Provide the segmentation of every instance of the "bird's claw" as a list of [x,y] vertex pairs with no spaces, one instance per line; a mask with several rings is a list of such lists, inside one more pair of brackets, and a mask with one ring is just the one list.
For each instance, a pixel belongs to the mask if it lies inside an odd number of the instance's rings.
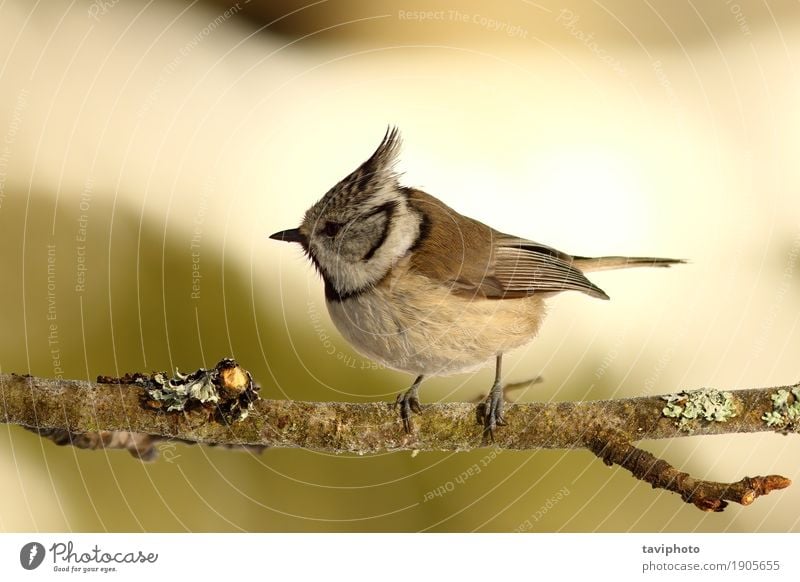
[[477,423],[483,426],[483,432],[484,440],[490,440],[494,443],[494,432],[497,427],[506,425],[503,415],[504,400],[503,389],[501,385],[495,384],[486,399],[477,407],[476,414]]
[[411,419],[412,414],[421,414],[423,410],[416,391],[412,389],[402,393],[397,396],[394,406],[395,408],[399,407],[405,433],[411,434],[413,430],[413,425]]

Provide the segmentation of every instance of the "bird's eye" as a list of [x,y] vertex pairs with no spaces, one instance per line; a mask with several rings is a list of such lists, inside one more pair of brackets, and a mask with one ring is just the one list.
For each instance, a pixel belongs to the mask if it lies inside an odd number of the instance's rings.
[[329,237],[333,237],[339,232],[343,225],[339,223],[331,221],[328,221],[323,228],[322,233]]

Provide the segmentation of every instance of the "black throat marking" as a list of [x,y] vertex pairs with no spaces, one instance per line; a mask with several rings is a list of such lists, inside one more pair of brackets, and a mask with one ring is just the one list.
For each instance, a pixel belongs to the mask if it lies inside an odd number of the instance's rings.
[[324,283],[325,299],[330,302],[339,303],[355,298],[372,289],[374,285],[370,284],[364,286],[358,289],[346,292],[341,292],[337,290],[325,273],[321,271]]

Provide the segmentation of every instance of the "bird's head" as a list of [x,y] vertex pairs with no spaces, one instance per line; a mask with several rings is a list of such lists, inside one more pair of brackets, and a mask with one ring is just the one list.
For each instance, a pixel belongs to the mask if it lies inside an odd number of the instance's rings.
[[300,243],[326,281],[326,291],[340,297],[357,293],[370,287],[382,279],[396,260],[407,253],[419,236],[421,217],[408,206],[407,196],[399,184],[394,167],[400,147],[400,137],[397,128],[389,128],[373,155],[328,191],[322,198],[307,211],[299,228],[281,231],[271,235],[273,239]]

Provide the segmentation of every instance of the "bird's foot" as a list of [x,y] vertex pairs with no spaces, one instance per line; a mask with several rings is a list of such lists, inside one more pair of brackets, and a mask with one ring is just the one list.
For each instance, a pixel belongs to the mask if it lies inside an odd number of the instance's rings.
[[412,434],[413,426],[411,419],[412,413],[419,414],[423,411],[418,396],[417,387],[416,385],[397,396],[394,406],[400,408],[400,416],[402,420],[404,431],[408,434]]
[[484,440],[490,440],[494,443],[494,432],[497,427],[506,425],[503,415],[504,397],[504,393],[503,386],[499,383],[495,383],[486,399],[477,407],[476,414],[477,423],[483,426],[483,430]]

